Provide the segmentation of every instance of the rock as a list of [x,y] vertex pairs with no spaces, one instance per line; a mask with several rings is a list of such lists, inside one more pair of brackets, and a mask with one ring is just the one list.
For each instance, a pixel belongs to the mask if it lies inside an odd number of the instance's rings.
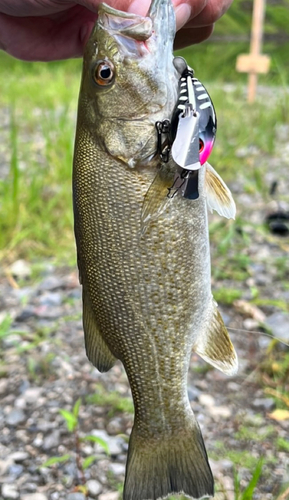
[[[0,380],[0,396],[3,396],[8,390],[8,386],[9,382],[8,379],[4,378],[3,378],[1,379]],[[3,343],[3,340],[2,341]]]
[[23,394],[23,396],[26,402],[29,404],[35,403],[41,395],[43,391],[44,390],[40,387],[30,387],[32,388],[28,388]]
[[25,421],[26,419],[25,413],[20,409],[15,408],[10,411],[6,417],[6,423],[7,425],[16,426]]
[[268,411],[272,410],[275,406],[275,403],[273,399],[271,398],[257,398],[252,401],[252,405],[255,407],[261,407]]
[[2,490],[1,490],[3,498],[9,500],[7,499],[11,500],[18,499],[19,497],[19,493],[17,490],[15,485],[13,484],[4,483],[3,485],[2,483]]
[[229,407],[223,406],[210,406],[209,405],[208,410],[213,417],[217,417],[219,419],[224,418],[222,419],[227,419],[231,417],[232,413],[231,409]]
[[16,278],[19,279],[26,279],[30,277],[31,273],[31,268],[30,266],[25,260],[19,259],[12,264],[9,269],[11,274]]
[[117,492],[107,491],[109,492],[104,493],[100,495],[99,494],[98,500],[118,500],[119,498],[119,493]]
[[190,402],[195,400],[198,399],[201,393],[201,391],[195,387],[193,386],[189,387],[188,388],[188,397]]
[[21,500],[48,500],[46,495],[42,493],[30,493],[26,495],[25,494],[21,496]]
[[55,276],[51,275],[52,276],[49,276],[42,281],[39,286],[39,290],[45,290],[50,291],[54,290],[58,288],[62,288],[63,286],[63,280]]
[[59,430],[53,430],[49,435],[44,438],[42,448],[44,449],[43,450],[47,451],[60,445],[60,434]]
[[102,487],[100,483],[98,481],[91,479],[86,482],[86,486],[89,494],[95,497],[100,494],[101,490],[102,492]]
[[[97,429],[91,432],[92,436],[99,437],[105,441],[108,445],[111,457],[112,456],[116,456],[122,453],[122,444],[123,440],[122,438],[108,435],[106,431]],[[96,444],[97,451],[99,452],[104,451],[102,447]]]
[[109,469],[113,474],[118,476],[119,475],[124,475],[125,473],[125,465],[121,463],[116,463],[112,462],[109,467]]
[[17,451],[15,452],[10,454],[9,457],[10,458],[12,459],[14,463],[21,463],[29,458],[29,454],[27,452],[23,451]]
[[18,464],[13,464],[9,467],[8,472],[9,474],[13,476],[18,477],[23,473],[24,467],[22,465]]
[[266,318],[265,325],[271,330],[273,335],[276,337],[278,337],[283,340],[288,342],[289,340],[289,315],[288,313],[280,312],[275,312],[270,316]]
[[121,433],[123,430],[123,423],[121,418],[113,418],[107,425],[107,429],[108,433],[115,435]]
[[56,292],[46,292],[40,297],[39,302],[39,304],[46,306],[60,306],[62,302],[62,296],[60,293]]
[[200,403],[202,406],[211,407],[215,406],[215,404],[216,404],[214,399],[211,395],[207,394],[200,394],[198,398]]
[[[65,500],[86,500],[85,495],[81,493],[77,492],[73,493],[71,493],[67,495],[67,499]],[[117,500],[116,498],[115,500]]]
[[2,340],[2,344],[5,349],[8,349],[17,345],[20,345],[22,340],[20,335],[11,333],[10,334],[3,338]]

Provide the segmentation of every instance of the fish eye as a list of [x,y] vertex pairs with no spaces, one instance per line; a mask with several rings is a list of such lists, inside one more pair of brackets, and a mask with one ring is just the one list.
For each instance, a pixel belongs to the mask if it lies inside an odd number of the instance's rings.
[[204,143],[202,139],[199,139],[199,153],[201,153],[204,149]]
[[103,87],[103,86],[107,86],[112,83],[112,82],[114,78],[114,67],[112,63],[110,61],[106,60],[102,60],[97,62],[93,69],[92,75],[94,80],[96,84]]

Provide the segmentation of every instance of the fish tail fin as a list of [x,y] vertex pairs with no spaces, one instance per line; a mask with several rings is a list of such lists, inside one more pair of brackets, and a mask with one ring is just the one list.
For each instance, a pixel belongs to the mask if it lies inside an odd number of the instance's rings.
[[133,428],[130,441],[124,489],[123,500],[154,500],[165,497],[172,493],[182,493],[195,499],[206,498],[214,495],[214,482],[201,432],[193,413],[192,418],[188,425],[184,424],[183,428],[173,436],[160,435],[157,439],[147,438],[139,435],[136,427]]

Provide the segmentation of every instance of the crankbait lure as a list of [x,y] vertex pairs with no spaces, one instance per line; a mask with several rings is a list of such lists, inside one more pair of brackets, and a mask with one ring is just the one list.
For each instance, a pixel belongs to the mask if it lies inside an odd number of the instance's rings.
[[[170,150],[173,159],[178,166],[177,172],[174,179],[173,185],[169,188],[167,196],[170,198],[175,196],[179,191],[185,198],[196,199],[199,197],[198,188],[198,171],[207,160],[211,153],[215,139],[217,126],[216,113],[211,99],[207,91],[203,85],[194,75],[194,71],[189,67],[184,59],[177,56],[174,60],[174,64],[180,75],[178,100],[171,121],[165,120],[156,124],[158,135],[158,150],[162,161],[168,162]],[[163,143],[162,138],[163,134],[167,134],[167,140],[162,148]]]

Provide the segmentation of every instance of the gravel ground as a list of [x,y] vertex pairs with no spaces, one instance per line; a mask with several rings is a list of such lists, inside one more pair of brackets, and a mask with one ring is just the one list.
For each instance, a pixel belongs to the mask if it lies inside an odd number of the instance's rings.
[[[43,500],[83,500],[87,498],[103,500],[117,500],[123,483],[128,439],[133,421],[128,384],[121,365],[117,364],[107,374],[99,374],[90,364],[85,356],[81,318],[81,292],[76,271],[70,268],[56,268],[48,262],[42,263],[38,281],[32,278],[36,263],[17,261],[0,272],[0,339],[1,344],[0,375],[1,406],[0,411],[0,499]],[[264,458],[262,478],[255,491],[255,499],[276,499],[281,489],[289,486],[289,455],[277,443],[281,439],[289,444],[289,418],[279,421],[270,417],[275,408],[275,400],[264,391],[258,366],[265,360],[270,338],[254,333],[263,323],[276,335],[289,344],[289,314],[277,304],[289,302],[288,269],[289,238],[255,230],[254,226],[261,226],[267,213],[277,211],[289,212],[289,183],[284,174],[288,168],[288,144],[286,156],[283,147],[277,157],[262,159],[262,170],[267,186],[278,178],[278,197],[274,200],[257,193],[246,194],[241,176],[231,185],[244,225],[236,227],[243,239],[238,248],[230,248],[224,259],[229,261],[236,252],[247,257],[249,273],[245,280],[236,284],[242,295],[230,306],[220,306],[239,357],[241,367],[237,376],[229,378],[210,368],[194,354],[189,375],[189,397],[201,427],[217,485],[216,499],[234,500],[233,468],[237,470],[241,488],[248,485],[259,456]],[[219,278],[215,270],[221,268],[224,256],[219,256],[216,247],[217,235],[212,235],[213,289],[237,287],[233,276]],[[70,411],[80,397],[81,402],[77,432],[69,432],[60,409]],[[253,166],[260,165],[259,152],[247,149],[236,152],[239,156],[251,154]],[[109,455],[97,442],[80,439],[88,435],[103,439],[109,445]],[[258,308],[252,301],[256,286],[264,302]],[[48,466],[42,466],[50,457],[65,457],[65,461]],[[287,131],[279,130],[280,141],[286,141]],[[85,468],[80,463],[88,465],[88,457],[94,457],[94,461]],[[285,353],[289,348],[280,343],[279,349]],[[213,216],[212,223],[219,219]]]

